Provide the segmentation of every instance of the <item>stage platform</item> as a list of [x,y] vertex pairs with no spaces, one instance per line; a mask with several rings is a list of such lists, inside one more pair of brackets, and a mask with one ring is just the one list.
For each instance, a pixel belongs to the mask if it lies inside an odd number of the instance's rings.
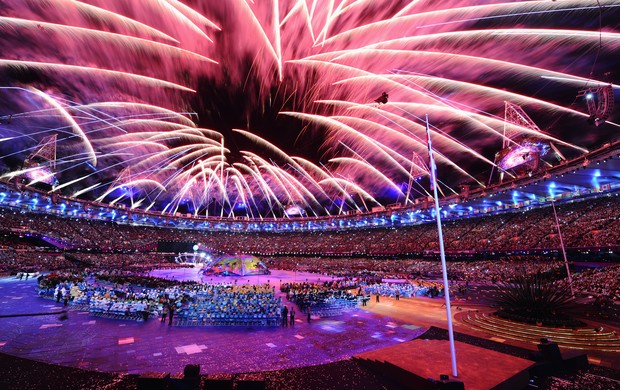
[[355,355],[354,359],[400,383],[410,388],[423,389],[434,389],[438,387],[427,379],[439,380],[441,374],[449,375],[450,379],[462,381],[466,390],[511,389],[525,389],[529,380],[528,371],[534,362],[464,343],[455,341],[457,359],[458,379],[452,376],[449,342],[444,340],[431,340],[417,339],[412,341]]

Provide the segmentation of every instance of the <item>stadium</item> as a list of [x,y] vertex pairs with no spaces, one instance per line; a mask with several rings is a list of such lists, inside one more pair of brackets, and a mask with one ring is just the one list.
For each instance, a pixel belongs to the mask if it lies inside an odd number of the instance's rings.
[[620,383],[620,116],[614,105],[620,78],[620,1],[515,1],[273,0],[265,1],[147,0],[120,2],[105,0],[6,0],[0,12],[0,333],[1,387],[8,389],[578,389],[616,389]]

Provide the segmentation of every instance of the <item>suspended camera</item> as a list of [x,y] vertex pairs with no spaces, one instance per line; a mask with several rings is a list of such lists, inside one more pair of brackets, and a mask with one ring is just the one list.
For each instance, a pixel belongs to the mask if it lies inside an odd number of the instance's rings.
[[388,99],[389,95],[385,92],[383,92],[381,96],[373,101],[379,104],[386,104],[388,103]]

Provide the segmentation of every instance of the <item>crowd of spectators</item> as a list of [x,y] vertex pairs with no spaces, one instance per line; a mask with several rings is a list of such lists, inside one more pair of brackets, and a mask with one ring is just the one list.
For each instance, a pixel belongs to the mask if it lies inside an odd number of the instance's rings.
[[[73,248],[90,249],[94,251],[153,250],[159,241],[175,241],[197,242],[225,253],[286,254],[392,255],[421,253],[439,250],[436,226],[430,222],[412,226],[340,230],[336,231],[286,232],[207,231],[139,226],[79,218],[64,218],[53,214],[23,213],[8,209],[0,209],[0,230],[25,232],[45,236]],[[561,245],[551,205],[530,209],[514,210],[496,214],[469,218],[449,219],[444,221],[444,242],[447,252],[468,251],[506,251],[540,249],[557,249]],[[616,195],[579,201],[557,203],[556,207],[566,247],[583,248],[607,248],[620,246],[620,200]]]
[[189,265],[176,264],[169,260],[169,256],[159,253],[88,253],[33,250],[0,249],[0,274],[15,274],[19,272],[45,272],[59,270],[98,270],[102,269],[131,270],[138,272],[147,272],[154,269],[188,267]]
[[[354,277],[371,283],[375,280],[380,281],[384,279],[436,279],[441,278],[442,269],[439,261],[412,259],[376,259],[340,257],[336,258],[322,257],[276,257],[263,259],[268,268],[303,271],[342,277]],[[499,280],[510,281],[520,275],[529,275],[539,273],[550,273],[554,274],[562,272],[564,265],[559,262],[546,259],[523,259],[516,255],[505,260],[449,261],[447,265],[448,276],[452,280],[471,282],[483,284],[492,284]]]
[[16,274],[20,272],[32,273],[55,270],[70,269],[75,265],[67,260],[62,253],[33,251],[6,249],[0,249],[0,274]]
[[97,269],[132,269],[138,271],[146,271],[157,268],[167,268],[181,266],[170,262],[170,256],[166,254],[154,252],[105,253],[89,253],[73,252],[66,255],[86,267]]
[[[581,293],[593,296],[600,300],[609,300],[615,302],[620,303],[620,265],[614,265],[605,267],[586,270],[577,274],[573,275],[573,288]],[[562,282],[566,283],[566,279]]]
[[65,249],[91,249],[97,251],[112,251],[153,249],[153,244],[158,241],[149,229],[140,226],[128,225],[120,225],[115,223],[74,217],[63,217],[52,214],[17,211],[10,209],[0,208],[0,231],[41,236],[48,241]]

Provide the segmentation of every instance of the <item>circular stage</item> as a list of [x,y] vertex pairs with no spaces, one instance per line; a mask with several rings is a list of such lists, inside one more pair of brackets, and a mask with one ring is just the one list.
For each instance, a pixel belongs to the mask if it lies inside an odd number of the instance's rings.
[[[243,327],[171,327],[163,324],[157,319],[141,322],[94,317],[85,311],[72,310],[70,306],[69,319],[61,322],[56,315],[29,317],[0,318],[0,351],[7,354],[45,362],[99,371],[137,373],[156,371],[182,372],[185,365],[192,363],[201,364],[201,373],[240,373],[266,371],[321,364],[346,359],[359,353],[411,340],[425,330],[413,324],[401,322],[360,309],[331,318],[314,318],[308,323],[305,316],[299,315],[294,326],[285,328]],[[20,281],[13,277],[0,278],[0,302],[3,314],[18,314],[48,312],[58,312],[63,305],[37,296],[36,280]],[[152,271],[151,275],[181,280],[193,280],[214,283],[271,283],[279,296],[278,284],[282,282],[331,280],[326,275],[274,270],[271,275],[236,277],[201,277],[197,268]],[[293,306],[283,298],[284,304]]]

